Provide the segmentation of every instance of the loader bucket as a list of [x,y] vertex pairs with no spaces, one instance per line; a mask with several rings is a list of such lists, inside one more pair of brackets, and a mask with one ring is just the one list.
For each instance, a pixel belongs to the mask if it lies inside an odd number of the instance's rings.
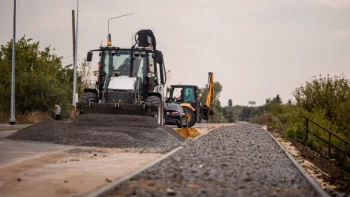
[[143,105],[139,104],[124,104],[104,103],[77,103],[77,107],[81,115],[82,114],[107,114],[128,115],[149,116],[153,116],[151,112],[154,110],[154,107],[145,107],[144,109]]

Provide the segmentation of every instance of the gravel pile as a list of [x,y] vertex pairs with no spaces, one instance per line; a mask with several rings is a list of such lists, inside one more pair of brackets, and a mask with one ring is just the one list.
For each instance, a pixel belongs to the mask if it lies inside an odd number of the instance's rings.
[[260,127],[256,125],[244,124],[239,124],[235,126],[217,128],[208,134],[198,139],[186,141],[184,148],[152,167],[116,187],[113,191],[113,195],[130,196],[165,196],[169,195],[174,196],[309,196],[318,196],[312,187],[268,134]]
[[115,148],[137,148],[145,152],[167,152],[179,146],[184,139],[183,137],[171,128],[159,125],[153,117],[137,116],[127,116],[100,114],[82,114],[71,122],[57,121],[50,119],[41,122],[18,131],[9,136],[9,139],[18,140],[38,141],[55,143],[60,144],[83,146],[112,147]]

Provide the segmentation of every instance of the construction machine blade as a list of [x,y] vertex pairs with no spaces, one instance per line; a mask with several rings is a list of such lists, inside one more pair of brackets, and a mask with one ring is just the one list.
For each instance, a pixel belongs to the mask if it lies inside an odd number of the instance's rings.
[[149,116],[153,116],[152,111],[154,111],[153,107],[144,107],[143,105],[139,104],[127,104],[107,103],[77,103],[77,107],[81,115],[82,114],[107,114],[128,115]]

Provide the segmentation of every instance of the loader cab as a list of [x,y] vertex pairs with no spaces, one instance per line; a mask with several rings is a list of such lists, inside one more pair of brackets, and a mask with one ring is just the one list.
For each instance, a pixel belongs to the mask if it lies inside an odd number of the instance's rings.
[[201,106],[199,101],[198,103],[198,87],[193,85],[171,85],[171,86],[168,91],[168,98],[166,99],[166,103],[175,103],[180,104],[183,108],[187,117],[188,117],[188,127],[192,127],[196,122],[200,122],[201,120],[201,116],[200,111],[201,113]]
[[192,107],[195,108],[197,107],[197,99],[198,97],[197,92],[198,88],[197,86],[185,85],[172,85],[170,89],[169,90],[169,96],[167,102],[172,101],[179,104],[183,103],[187,103],[191,104]]
[[[113,47],[100,47],[100,49],[88,52],[87,57],[87,61],[92,62],[92,52],[99,51],[99,65],[97,73],[99,73],[97,77],[97,88],[99,92],[98,96],[100,101],[104,98],[103,94],[109,91],[108,88],[111,78],[119,77],[128,78],[137,78],[140,84],[141,92],[141,96],[143,96],[150,92],[154,92],[159,84],[163,84],[164,85],[166,81],[165,70],[163,59],[161,52],[152,50],[153,49],[145,47],[139,48],[130,48],[132,49]],[[119,88],[122,85],[118,85]]]
[[165,85],[166,81],[166,75],[162,52],[156,51],[151,48],[147,47],[141,47],[139,48],[132,48],[132,54],[133,58],[131,62],[131,70],[132,76],[136,76],[142,78],[143,86],[143,95],[152,92],[157,92],[156,88],[160,85]]

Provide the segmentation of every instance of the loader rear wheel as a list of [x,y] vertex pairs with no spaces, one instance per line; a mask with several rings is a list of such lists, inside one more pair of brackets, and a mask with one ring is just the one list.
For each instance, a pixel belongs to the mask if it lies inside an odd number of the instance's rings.
[[86,92],[82,95],[81,102],[82,103],[87,103],[92,102],[97,103],[98,99],[96,93],[90,92]]
[[196,117],[194,111],[193,112],[190,108],[186,107],[183,107],[183,109],[188,118],[188,127],[192,127],[195,123],[196,121]]

